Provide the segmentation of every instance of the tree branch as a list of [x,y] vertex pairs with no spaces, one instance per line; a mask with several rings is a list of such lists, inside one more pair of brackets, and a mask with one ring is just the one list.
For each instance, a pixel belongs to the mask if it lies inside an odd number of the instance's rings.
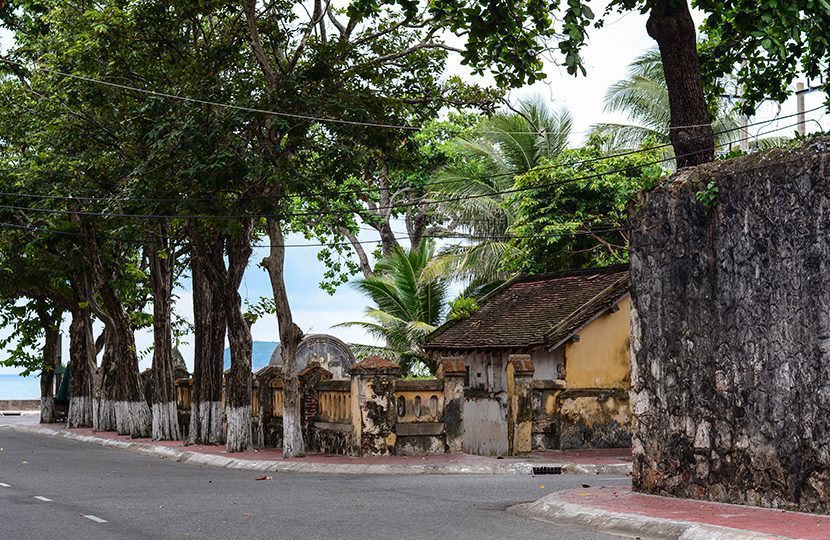
[[364,248],[358,239],[356,235],[343,226],[340,230],[345,237],[349,240],[359,260],[359,266],[365,278],[373,277],[374,273],[372,270],[368,257]]

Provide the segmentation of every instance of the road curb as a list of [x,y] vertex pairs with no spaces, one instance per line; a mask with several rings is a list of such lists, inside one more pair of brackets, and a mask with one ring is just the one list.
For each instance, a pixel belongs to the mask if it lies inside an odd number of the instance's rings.
[[534,502],[512,506],[507,511],[520,516],[561,525],[570,525],[605,533],[643,538],[690,540],[737,540],[766,539],[793,540],[788,537],[778,536],[751,531],[693,522],[615,512],[563,501],[554,493]]
[[490,464],[443,464],[409,464],[405,465],[387,464],[353,463],[340,464],[288,461],[238,459],[221,455],[207,454],[146,443],[130,442],[74,433],[62,430],[31,425],[12,424],[7,426],[14,430],[78,441],[116,449],[125,450],[147,456],[164,459],[173,459],[179,462],[220,467],[224,468],[265,472],[282,472],[344,474],[389,474],[393,475],[454,474],[508,475],[533,474],[533,467],[560,468],[563,474],[630,474],[631,464],[590,465],[546,462],[521,462]]

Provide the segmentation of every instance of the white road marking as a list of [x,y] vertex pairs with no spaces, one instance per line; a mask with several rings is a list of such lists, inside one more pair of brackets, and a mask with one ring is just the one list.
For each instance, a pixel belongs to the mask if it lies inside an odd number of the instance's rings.
[[34,496],[34,498],[44,502],[52,502],[52,500],[48,498],[41,496]]
[[107,523],[107,520],[105,520],[96,516],[92,515],[81,515],[84,517],[92,521],[99,523]]
[[10,485],[6,483],[0,482],[0,487],[6,488],[10,488],[11,487]]

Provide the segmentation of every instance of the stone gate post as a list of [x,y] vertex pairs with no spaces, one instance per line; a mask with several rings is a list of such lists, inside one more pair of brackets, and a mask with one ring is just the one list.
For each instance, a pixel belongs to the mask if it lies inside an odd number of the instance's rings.
[[443,419],[445,430],[447,453],[459,453],[463,452],[464,420],[463,414],[464,406],[464,378],[466,373],[463,358],[459,357],[449,357],[440,359],[438,377],[443,380],[444,402]]
[[532,377],[534,373],[534,366],[530,355],[510,355],[508,359],[507,370],[508,402],[508,444],[510,456],[530,452],[532,448]]
[[300,393],[302,430],[304,441],[306,448],[311,448],[311,426],[318,416],[319,410],[319,403],[318,386],[321,381],[327,381],[333,379],[333,374],[329,371],[322,367],[316,362],[311,362],[308,366],[298,372],[298,377]]
[[387,455],[394,454],[396,441],[395,426],[397,418],[394,401],[395,379],[401,369],[396,363],[373,355],[354,365],[350,370],[352,378],[352,389],[351,393],[354,452],[359,455]]

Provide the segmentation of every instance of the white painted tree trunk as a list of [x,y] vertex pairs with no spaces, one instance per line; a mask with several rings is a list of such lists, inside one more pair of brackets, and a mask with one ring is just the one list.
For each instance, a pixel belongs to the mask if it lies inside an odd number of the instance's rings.
[[67,416],[67,427],[71,428],[82,427],[87,427],[92,425],[92,399],[87,396],[76,396],[70,398],[69,410]]
[[128,402],[130,418],[130,427],[131,425],[130,435],[134,438],[150,438],[152,434],[152,416],[149,405],[143,400],[138,401],[132,401]]
[[54,399],[51,395],[47,397],[42,397],[40,401],[40,423],[50,423],[54,422]]
[[227,405],[226,410],[227,423],[226,448],[228,452],[240,452],[249,451],[252,447],[252,416],[251,405],[234,407]]
[[132,418],[130,408],[130,402],[126,401],[116,401],[114,404],[114,413],[116,425],[116,432],[120,435],[130,435],[132,432]]
[[176,401],[171,401],[166,403],[154,403],[152,407],[152,438],[156,440],[180,440],[180,435],[178,421],[178,415]]
[[302,427],[300,421],[300,416],[299,411],[293,414],[286,412],[283,417],[283,457],[301,457],[305,454],[304,443],[302,436]]
[[116,431],[116,420],[114,402],[108,399],[101,399],[99,398],[94,400],[93,415],[93,431]]
[[190,434],[189,441],[190,444],[221,444],[224,440],[222,410],[222,406],[221,401],[204,402],[194,403],[194,407],[198,410],[198,414],[191,414]]

